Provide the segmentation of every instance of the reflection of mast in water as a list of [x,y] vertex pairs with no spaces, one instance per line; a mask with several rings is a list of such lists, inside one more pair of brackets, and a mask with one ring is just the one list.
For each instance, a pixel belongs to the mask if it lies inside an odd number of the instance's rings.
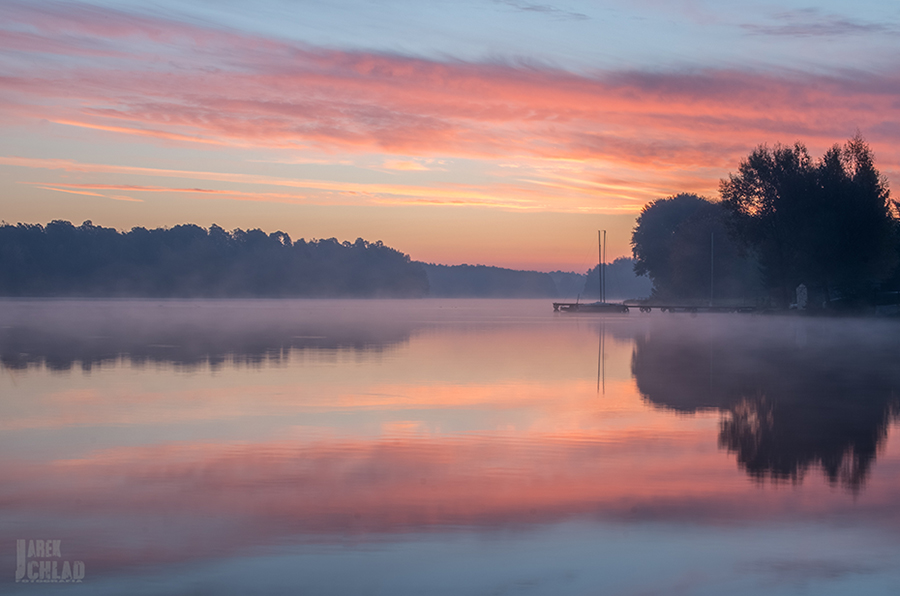
[[599,395],[602,387],[602,394],[605,395],[605,322],[601,321],[599,337],[598,358],[597,389]]
[[18,385],[16,377],[15,370],[2,359],[0,359],[0,370],[1,370],[9,374],[9,376],[14,387],[17,387]]

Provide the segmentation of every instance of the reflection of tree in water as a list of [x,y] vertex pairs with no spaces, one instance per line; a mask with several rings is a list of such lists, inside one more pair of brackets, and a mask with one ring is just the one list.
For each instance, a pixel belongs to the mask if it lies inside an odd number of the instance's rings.
[[325,326],[302,326],[249,330],[237,328],[221,329],[194,326],[178,329],[171,326],[151,332],[122,329],[115,332],[76,334],[24,327],[0,329],[0,364],[11,369],[25,369],[32,365],[42,365],[52,370],[65,371],[77,365],[84,370],[124,360],[133,365],[144,365],[150,363],[169,363],[188,368],[205,365],[215,368],[223,364],[258,365],[264,362],[275,363],[286,359],[291,355],[315,354],[316,359],[338,358],[343,352],[357,356],[377,354],[408,341],[410,335],[399,330],[373,332],[368,329],[353,333],[346,329],[332,330]]
[[337,359],[342,353],[357,358],[372,357],[408,341],[414,328],[412,324],[384,319],[367,320],[360,317],[324,317],[317,313],[309,314],[301,302],[288,302],[282,307],[277,301],[165,302],[117,301],[69,303],[62,301],[44,303],[18,317],[0,316],[0,365],[15,370],[37,365],[62,372],[77,365],[85,370],[123,360],[135,365],[169,363],[185,367],[208,365],[214,368],[223,364],[257,365],[266,362],[279,362],[293,354],[320,360]]
[[744,320],[728,320],[725,326],[714,320],[664,321],[636,340],[632,369],[642,395],[653,404],[686,413],[716,408],[723,412],[718,445],[736,453],[740,466],[757,479],[801,481],[808,468],[819,465],[829,480],[857,491],[864,483],[898,405],[896,390],[900,376],[894,357],[900,344],[895,325],[827,320],[787,319],[768,320],[755,317]]

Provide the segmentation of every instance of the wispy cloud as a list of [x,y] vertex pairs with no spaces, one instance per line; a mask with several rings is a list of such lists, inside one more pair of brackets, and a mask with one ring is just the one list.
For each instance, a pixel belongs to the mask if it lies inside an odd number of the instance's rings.
[[773,15],[771,20],[776,22],[765,24],[742,24],[742,28],[750,33],[760,35],[800,37],[832,37],[852,35],[863,35],[897,33],[898,27],[886,24],[862,21],[838,15],[825,13],[815,8],[809,8],[780,12]]
[[61,184],[47,185],[36,184],[35,186],[41,189],[71,194],[90,196],[128,202],[144,202],[143,200],[123,195],[110,195],[84,190],[77,190],[78,186],[74,185],[63,185]]
[[418,161],[406,160],[386,160],[381,166],[383,169],[399,171],[430,171],[432,168]]
[[[473,186],[458,184],[444,184],[436,186],[346,182],[315,180],[302,180],[264,176],[209,172],[126,167],[102,164],[86,164],[65,160],[51,160],[0,157],[0,164],[32,168],[51,169],[91,173],[127,174],[167,178],[183,178],[257,186],[275,186],[302,189],[309,192],[273,192],[256,190],[222,189],[152,185],[93,183],[30,183],[38,188],[83,195],[113,198],[95,191],[119,191],[149,193],[178,193],[236,200],[280,202],[299,204],[324,202],[322,192],[329,193],[330,203],[415,204],[437,204],[455,206],[459,205],[532,210],[546,207],[546,198],[515,186],[498,187],[492,192]],[[344,201],[334,199],[334,195],[345,195]]]
[[102,194],[83,190],[79,190],[64,188],[59,188],[52,186],[36,185],[37,187],[42,189],[65,193],[106,198],[106,196]]
[[577,20],[586,20],[590,18],[588,15],[547,4],[537,4],[515,0],[494,0],[498,3],[510,7],[519,11],[543,14],[556,19]]
[[187,135],[164,131],[130,127],[115,126],[84,122],[69,120],[50,120],[51,122],[71,126],[131,135],[155,137],[155,138],[180,141],[186,141],[192,143],[203,143],[224,145],[224,142],[193,135]]

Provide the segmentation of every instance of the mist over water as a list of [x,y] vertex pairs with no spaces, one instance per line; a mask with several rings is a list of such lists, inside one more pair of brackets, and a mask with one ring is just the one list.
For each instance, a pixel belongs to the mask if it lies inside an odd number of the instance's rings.
[[[0,474],[0,525],[6,538],[56,537],[86,565],[85,581],[65,588],[73,593],[384,593],[670,593],[772,593],[886,593],[900,581],[899,449],[897,445],[900,328],[894,321],[724,315],[630,314],[610,316],[553,314],[550,302],[471,300],[24,301],[0,300]],[[2,586],[17,593],[43,593],[41,585],[13,584],[10,573]],[[15,569],[15,550],[0,551],[0,568]]]

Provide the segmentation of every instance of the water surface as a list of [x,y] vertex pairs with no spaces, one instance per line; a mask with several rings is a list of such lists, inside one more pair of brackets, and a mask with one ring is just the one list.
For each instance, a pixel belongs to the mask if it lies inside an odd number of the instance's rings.
[[[897,441],[900,329],[894,322],[717,315],[565,316],[543,301],[48,301],[0,301],[0,518],[2,589],[13,593],[128,594],[886,594],[900,591],[900,448]],[[16,539],[61,539],[64,559],[85,561],[84,581],[64,586],[14,583]]]

